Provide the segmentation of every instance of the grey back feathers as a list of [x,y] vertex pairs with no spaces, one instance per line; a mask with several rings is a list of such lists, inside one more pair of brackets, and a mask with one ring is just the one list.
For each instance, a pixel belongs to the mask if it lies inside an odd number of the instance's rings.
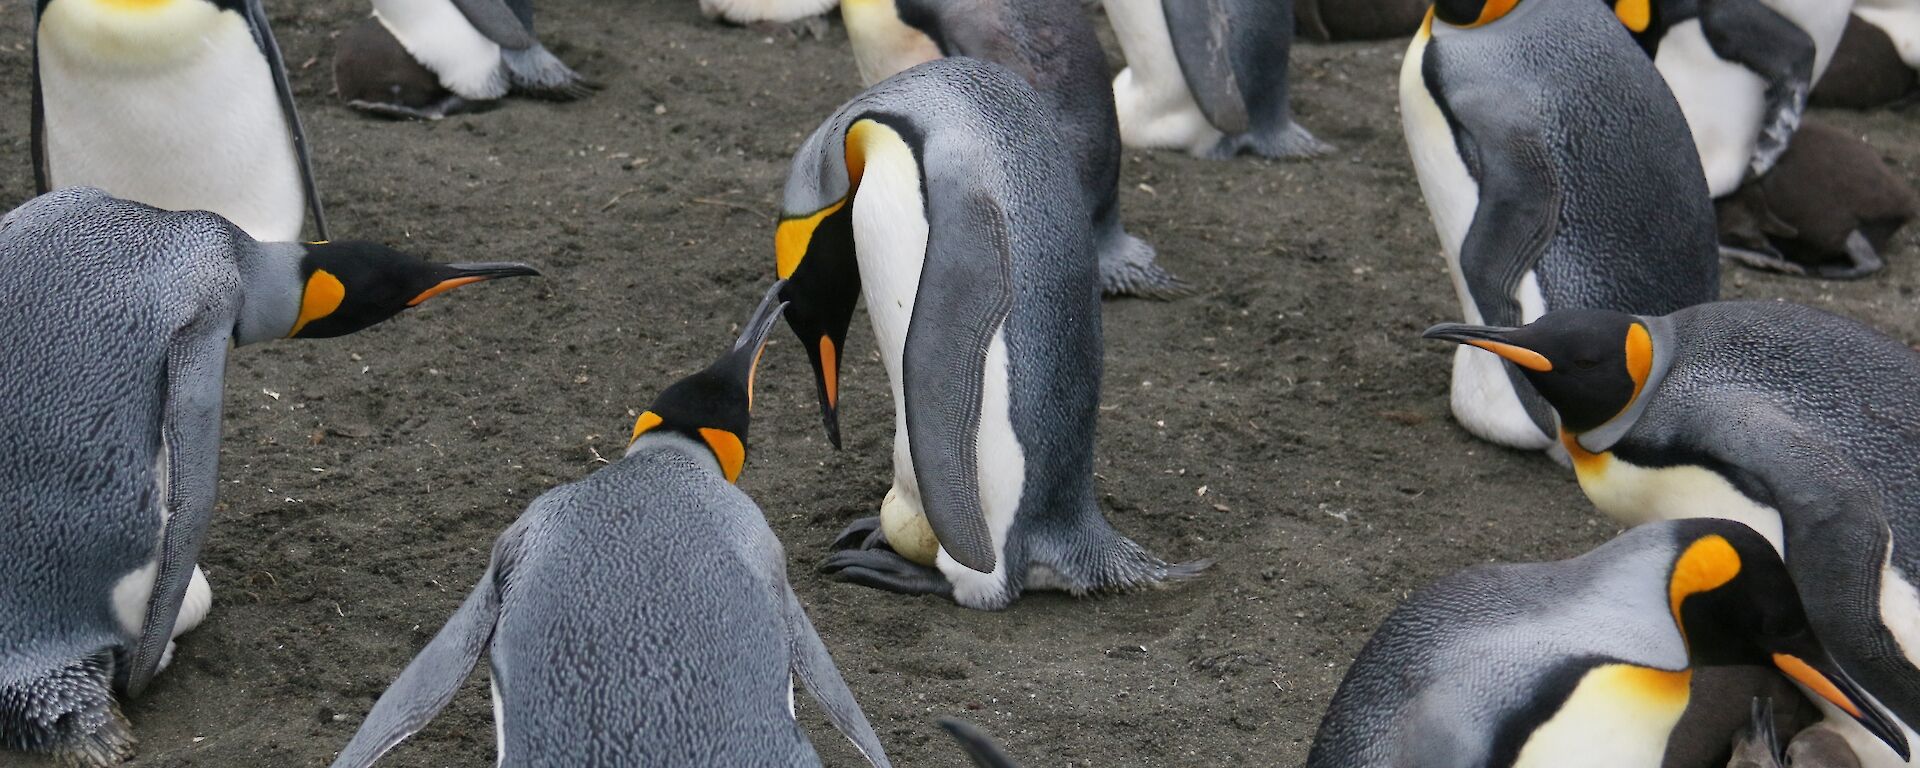
[[1784,527],[1788,569],[1805,597],[1808,615],[1837,660],[1905,723],[1920,723],[1920,675],[1902,653],[1879,613],[1884,561],[1903,574],[1920,574],[1920,441],[1920,356],[1901,342],[1848,319],[1800,305],[1781,302],[1721,302],[1685,309],[1670,316],[1671,337],[1653,339],[1674,349],[1672,362],[1657,390],[1643,394],[1647,409],[1612,449],[1622,459],[1641,466],[1704,465],[1716,469],[1745,494],[1779,511]]
[[1654,524],[1637,527],[1581,557],[1559,562],[1479,566],[1457,573],[1413,594],[1386,619],[1349,668],[1320,727],[1307,763],[1310,768],[1384,768],[1402,766],[1505,766],[1526,737],[1523,713],[1545,706],[1549,711],[1559,703],[1542,697],[1565,696],[1582,673],[1599,664],[1619,662],[1675,670],[1688,666],[1687,650],[1668,607],[1667,577],[1680,548],[1674,524]]
[[818,757],[788,710],[790,674],[798,677],[875,766],[888,766],[887,758],[786,582],[783,551],[752,501],[723,479],[708,449],[677,436],[649,434],[626,457],[578,482],[546,492],[499,538],[486,573],[468,600],[381,699],[334,766],[366,766],[438,713],[482,653],[486,652],[500,698],[504,765],[818,765]]

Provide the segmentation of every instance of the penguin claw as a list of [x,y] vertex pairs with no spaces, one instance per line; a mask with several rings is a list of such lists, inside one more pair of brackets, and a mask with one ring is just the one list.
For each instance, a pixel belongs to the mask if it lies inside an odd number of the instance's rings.
[[829,557],[820,568],[820,572],[837,580],[892,592],[913,595],[935,595],[952,598],[954,586],[936,569],[914,563],[889,550],[875,549],[860,549],[837,552]]
[[878,516],[857,519],[844,529],[830,545],[833,550],[859,549],[864,550],[887,545]]

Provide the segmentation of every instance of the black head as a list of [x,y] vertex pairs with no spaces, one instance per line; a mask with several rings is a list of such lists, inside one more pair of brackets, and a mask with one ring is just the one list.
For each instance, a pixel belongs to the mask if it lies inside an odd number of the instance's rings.
[[1461,28],[1473,28],[1494,22],[1511,12],[1523,0],[1436,0],[1433,11],[1435,17],[1448,25]]
[[287,335],[292,338],[328,338],[352,333],[388,319],[439,294],[464,285],[503,277],[540,275],[534,268],[518,263],[433,264],[378,244],[366,242],[324,242],[308,244],[299,268],[301,302],[299,313]]
[[785,283],[777,281],[767,292],[729,351],[711,366],[670,385],[636,421],[631,440],[636,442],[644,435],[671,432],[705,445],[713,452],[727,480],[736,483],[744,467],[755,371],[769,333],[786,305],[779,298]]
[[1652,373],[1654,356],[1652,333],[1636,316],[1605,310],[1576,309],[1551,312],[1519,329],[1457,324],[1439,324],[1425,331],[1424,337],[1462,343],[1490,351],[1519,367],[1532,385],[1559,414],[1564,429],[1576,434],[1598,427],[1626,410],[1638,397]]
[[839,362],[845,351],[845,342],[862,288],[852,228],[852,192],[840,200],[810,214],[786,216],[780,223],[776,235],[777,272],[784,282],[781,298],[789,303],[785,316],[809,357],[815,375],[824,424],[832,444],[837,450],[841,444],[837,419]]
[[1767,540],[1743,525],[1723,520],[1690,520],[1677,525],[1679,550],[1668,577],[1669,606],[1687,643],[1692,663],[1698,666],[1741,665],[1770,665],[1849,715],[1906,759],[1911,753],[1898,723],[1869,699],[1824,648],[1812,629],[1797,591],[1783,562]]

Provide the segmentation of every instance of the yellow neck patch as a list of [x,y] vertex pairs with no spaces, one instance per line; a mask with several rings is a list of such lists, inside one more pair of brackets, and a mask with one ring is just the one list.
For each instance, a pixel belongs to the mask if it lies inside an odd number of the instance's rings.
[[335,312],[344,301],[346,290],[342,282],[328,271],[316,269],[308,279],[303,295],[301,311],[288,336],[297,336],[309,323],[328,316]]
[[728,482],[736,482],[743,469],[745,458],[745,448],[739,437],[728,431],[710,428],[700,428],[699,433],[714,453]]
[[1692,543],[1675,562],[1669,585],[1670,609],[1684,636],[1684,625],[1681,619],[1682,605],[1688,597],[1720,588],[1739,575],[1742,565],[1739,554],[1726,539],[1718,535],[1709,535]]
[[650,410],[643,413],[637,418],[629,440],[629,444],[636,440],[644,433],[660,425],[663,421],[662,417]]
[[1568,453],[1574,465],[1577,475],[1584,476],[1591,476],[1603,473],[1612,459],[1611,452],[1594,453],[1587,450],[1578,441],[1578,435],[1562,427],[1560,431],[1560,439],[1563,446]]
[[1615,14],[1628,29],[1635,33],[1644,32],[1651,24],[1651,0],[1617,0],[1614,6]]

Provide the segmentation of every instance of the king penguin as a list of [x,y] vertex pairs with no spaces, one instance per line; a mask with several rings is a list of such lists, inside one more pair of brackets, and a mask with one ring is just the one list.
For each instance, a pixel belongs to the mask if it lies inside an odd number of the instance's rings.
[[[373,16],[343,35],[335,54],[334,77],[340,96],[354,109],[386,117],[436,120],[504,97],[511,91],[554,100],[574,100],[590,94],[595,88],[548,51],[534,35],[532,0],[373,0]],[[421,67],[435,75],[440,88],[421,88]],[[411,64],[394,52],[397,46],[415,60]]]
[[131,754],[135,740],[113,694],[138,695],[169,660],[172,638],[197,626],[211,606],[210,588],[195,563],[214,508],[224,366],[229,348],[279,337],[314,338],[350,334],[458,285],[533,271],[520,265],[435,265],[367,243],[302,244],[257,242],[225,220],[204,211],[176,213],[115,199],[91,188],[66,188],[31,200],[0,220],[0,328],[14,341],[0,348],[0,401],[0,505],[0,559],[9,565],[0,571],[0,749],[52,754],[66,765],[113,766]]
[[995,609],[1009,605],[1025,588],[1059,588],[1075,594],[1140,586],[1196,575],[1206,564],[1169,565],[1115,531],[1100,512],[1093,485],[1093,454],[1102,368],[1101,311],[1088,205],[1039,97],[1016,73],[990,62],[957,56],[922,64],[874,86],[841,107],[804,142],[792,162],[776,239],[777,270],[787,283],[788,320],[813,362],[829,438],[838,447],[839,364],[856,303],[863,294],[894,397],[894,482],[878,516],[853,523],[824,569],[845,580],[903,593],[944,595],[969,608]]
[[[1682,113],[1653,67],[1609,11],[1591,0],[1440,0],[1412,42],[1401,69],[1399,89],[1404,133],[1467,322],[1515,325],[1565,307],[1598,307],[1659,314],[1717,298],[1719,271],[1713,211]],[[1492,442],[1523,449],[1552,449],[1551,410],[1496,358],[1479,350],[1460,350],[1452,361],[1451,406],[1456,419],[1469,431]]]
[[1179,293],[1182,284],[1154,262],[1154,247],[1125,232],[1120,219],[1118,192],[1122,152],[1112,93],[1105,85],[1108,70],[1104,51],[1079,0],[991,0],[963,5],[926,0],[846,0],[840,5],[862,78],[868,87],[910,67],[941,56],[967,56],[996,62],[1022,75],[1050,106],[1063,143],[1073,153],[1083,191],[1092,201],[1102,292],[1108,296],[1131,295],[1163,298]]
[[1112,81],[1121,138],[1130,147],[1183,149],[1196,156],[1223,159],[1247,152],[1276,159],[1324,155],[1333,149],[1293,121],[1288,83],[1289,57],[1294,31],[1293,0],[1102,0],[1128,66]]
[[1464,768],[1660,768],[1671,733],[1690,703],[1689,685],[1696,668],[1764,664],[1797,681],[1830,707],[1843,711],[1886,750],[1908,754],[1909,738],[1808,629],[1808,616],[1780,559],[1765,539],[1737,522],[1701,519],[1640,526],[1580,557],[1560,562],[1486,565],[1464,570],[1416,593],[1392,612],[1355,659],[1329,705],[1307,760],[1307,768],[1407,768],[1442,765]]
[[[1920,404],[1920,353],[1857,322],[1783,301],[1703,304],[1665,316],[1639,316],[1604,310],[1556,311],[1521,329],[1446,324],[1429,329],[1426,336],[1481,347],[1512,361],[1558,414],[1559,435],[1585,493],[1602,512],[1624,523],[1701,516],[1738,519],[1761,533],[1783,553],[1815,629],[1836,657],[1912,734],[1920,720],[1920,589]],[[1848,725],[1839,711],[1827,707],[1827,725],[1845,731],[1868,768],[1908,764]]]
[[213,211],[262,241],[300,240],[304,218],[310,209],[318,239],[329,238],[309,159],[308,149],[280,53],[259,0],[36,0],[32,105],[32,151],[38,192],[73,186],[96,186],[120,197],[167,209]]
[[483,653],[490,661],[499,766],[672,766],[693,765],[820,766],[820,761],[793,712],[793,678],[800,678],[834,723],[876,768],[890,765],[884,751],[787,581],[784,554],[761,509],[734,485],[744,469],[754,376],[765,340],[780,314],[777,283],[760,303],[729,350],[714,364],[669,386],[637,420],[626,456],[577,482],[544,492],[497,540],[487,568],[465,601],[380,698],[333,768],[366,767],[433,718],[451,699]]

